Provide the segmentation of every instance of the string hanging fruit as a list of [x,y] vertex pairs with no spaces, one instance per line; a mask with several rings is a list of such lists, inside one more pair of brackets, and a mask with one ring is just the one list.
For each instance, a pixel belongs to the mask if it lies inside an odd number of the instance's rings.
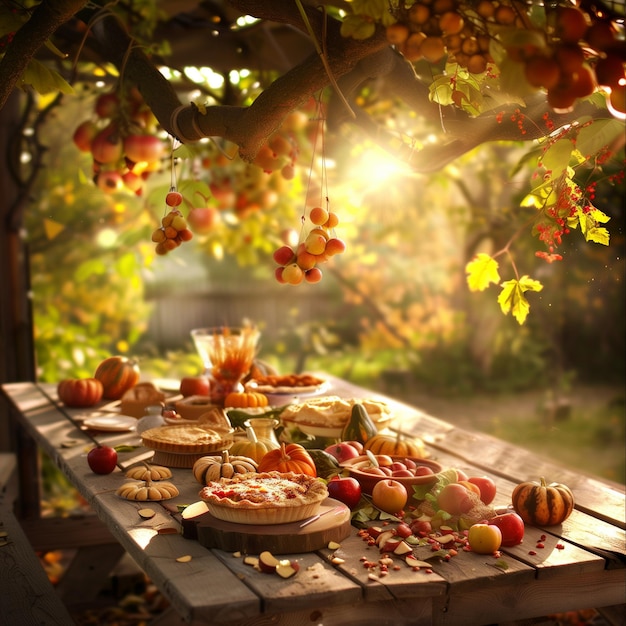
[[151,239],[156,244],[155,251],[158,255],[164,255],[181,245],[182,242],[190,241],[193,237],[193,233],[188,227],[187,221],[178,207],[183,203],[183,195],[177,190],[175,166],[175,162],[172,149],[171,160],[171,181],[169,190],[165,198],[166,209],[168,212],[161,218],[161,226],[153,231]]
[[[315,147],[319,136],[322,153],[321,157],[322,167],[320,194],[325,196],[325,203],[321,201],[307,211],[306,203],[301,219],[302,223],[298,242],[295,247],[284,245],[274,251],[273,258],[278,266],[275,271],[275,277],[278,283],[296,285],[304,282],[317,283],[322,279],[322,272],[318,265],[325,262],[332,256],[343,253],[346,248],[345,242],[336,236],[335,228],[339,223],[338,215],[330,209],[327,186],[326,164],[324,150],[324,125],[325,121],[321,113],[321,104],[318,100],[318,124],[314,141],[313,160],[315,156]],[[308,191],[310,190],[313,167],[313,162],[309,171]],[[311,197],[311,193],[307,194],[307,199]]]

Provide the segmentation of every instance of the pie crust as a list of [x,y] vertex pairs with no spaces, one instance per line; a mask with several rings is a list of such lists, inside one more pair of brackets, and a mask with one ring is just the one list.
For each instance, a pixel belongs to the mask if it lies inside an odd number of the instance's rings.
[[212,400],[210,396],[202,395],[192,395],[177,401],[174,404],[176,412],[184,419],[189,420],[196,420],[205,413],[218,406]]
[[212,517],[229,522],[251,525],[269,525],[289,523],[305,519],[316,514],[322,503],[328,496],[326,485],[319,479],[307,475],[290,472],[284,473],[273,472],[238,474],[231,478],[225,478],[211,482],[199,492],[200,498],[206,502]]
[[143,445],[153,450],[176,454],[206,454],[220,451],[230,448],[233,442],[233,429],[216,429],[194,424],[172,424],[146,430],[141,435]]
[[323,428],[343,428],[350,418],[353,406],[358,403],[364,407],[372,420],[379,428],[392,417],[388,405],[382,401],[367,398],[345,399],[334,396],[324,396],[310,399],[300,403],[287,406],[281,413],[281,421]]

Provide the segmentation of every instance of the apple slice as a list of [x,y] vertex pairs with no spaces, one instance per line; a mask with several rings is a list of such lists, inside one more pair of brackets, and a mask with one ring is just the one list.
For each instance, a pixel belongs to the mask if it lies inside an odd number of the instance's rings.
[[181,515],[183,519],[187,520],[191,519],[208,512],[208,507],[205,501],[197,501],[185,507],[182,512]]
[[247,556],[243,559],[244,564],[254,567],[259,567],[259,558],[254,556]]
[[280,576],[285,579],[289,578],[295,575],[299,570],[299,564],[295,561],[291,561],[287,559],[284,559],[279,561],[275,569],[276,573]]
[[276,572],[276,569],[279,564],[279,560],[273,555],[268,551],[263,551],[259,556],[259,560],[258,564],[261,571],[266,573],[270,573],[272,574]]
[[381,533],[380,533],[376,539],[376,544],[379,546],[383,545],[390,539],[395,536],[395,531],[393,530],[388,530]]
[[378,526],[372,526],[368,528],[368,533],[371,538],[376,539],[378,538],[383,531],[382,527]]
[[408,566],[422,568],[422,567],[429,568],[432,566],[428,563],[420,560],[416,558],[412,555],[408,555],[405,560]]
[[411,553],[412,553],[413,548],[405,541],[400,541],[394,550],[394,554],[401,556]]
[[399,537],[393,537],[388,540],[380,546],[380,551],[386,553],[391,553],[395,551],[399,544],[404,541]]

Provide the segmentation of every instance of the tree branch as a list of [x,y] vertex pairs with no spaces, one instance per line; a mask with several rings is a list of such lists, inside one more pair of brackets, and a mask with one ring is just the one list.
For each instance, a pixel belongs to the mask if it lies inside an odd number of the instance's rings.
[[19,82],[30,61],[35,54],[55,32],[62,25],[87,4],[87,0],[44,0],[36,7],[26,26],[19,29],[15,34],[3,57],[0,61],[0,110],[4,107],[9,95]]

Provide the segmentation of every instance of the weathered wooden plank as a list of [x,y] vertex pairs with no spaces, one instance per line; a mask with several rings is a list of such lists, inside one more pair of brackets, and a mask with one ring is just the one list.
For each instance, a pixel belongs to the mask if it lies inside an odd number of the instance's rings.
[[18,624],[26,626],[54,625],[65,626],[75,623],[54,589],[15,517],[7,506],[3,505],[0,509],[0,531],[7,536],[0,538],[0,555],[0,626],[14,626]]
[[333,569],[330,565],[314,553],[285,555],[280,557],[295,561],[300,566],[297,575],[288,579],[282,579],[279,575],[260,572],[245,564],[242,557],[235,557],[232,553],[216,549],[211,551],[248,586],[263,598],[264,613],[279,613],[323,606],[332,606],[356,603],[362,599],[362,591],[360,586],[352,582]]
[[433,611],[433,626],[458,626],[507,623],[574,610],[586,609],[612,605],[623,601],[626,587],[626,570],[615,570],[608,572],[589,572],[560,579],[539,580],[531,581],[523,585],[501,588],[486,586],[434,600],[435,604]]

